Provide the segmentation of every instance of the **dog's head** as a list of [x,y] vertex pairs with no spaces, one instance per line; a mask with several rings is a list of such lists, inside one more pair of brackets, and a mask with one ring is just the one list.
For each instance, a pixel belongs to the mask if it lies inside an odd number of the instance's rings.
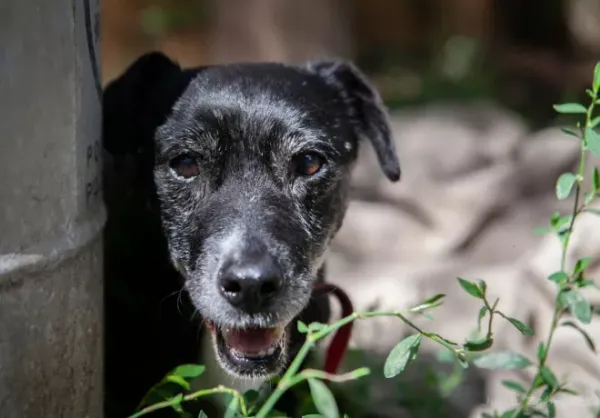
[[345,212],[350,170],[356,158],[359,141],[366,137],[374,147],[383,170],[390,180],[397,181],[401,174],[385,111],[378,94],[353,65],[337,60],[312,62],[300,67],[268,63],[219,66],[184,71],[162,54],[152,53],[141,58],[106,89],[104,124],[105,147],[112,153],[141,153],[149,158],[159,204],[162,224],[172,262],[185,279],[186,289],[212,334],[218,359],[225,370],[241,377],[267,376],[279,372],[286,363],[289,349],[289,329],[294,319],[308,304],[313,285],[329,243],[341,225]]

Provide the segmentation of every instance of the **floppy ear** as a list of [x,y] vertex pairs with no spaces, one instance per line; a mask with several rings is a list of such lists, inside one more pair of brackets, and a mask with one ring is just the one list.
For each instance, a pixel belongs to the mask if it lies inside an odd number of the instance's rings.
[[109,84],[103,93],[103,135],[104,147],[112,154],[132,153],[144,147],[152,144],[154,132],[167,116],[175,102],[185,88],[186,83],[179,66],[161,53],[153,52],[142,56],[127,69],[124,74]]
[[374,147],[381,167],[386,176],[392,181],[399,181],[401,173],[399,163],[389,124],[387,112],[377,91],[366,79],[363,73],[352,64],[342,60],[325,60],[306,63],[307,69],[323,78],[326,83],[338,90],[348,111],[348,115],[358,136],[368,138]]

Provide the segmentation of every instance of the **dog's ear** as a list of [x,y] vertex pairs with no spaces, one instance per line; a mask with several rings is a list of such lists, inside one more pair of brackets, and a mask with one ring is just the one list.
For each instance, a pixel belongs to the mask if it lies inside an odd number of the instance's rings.
[[374,147],[382,170],[391,181],[396,181],[400,179],[401,171],[388,119],[387,112],[377,91],[366,79],[363,73],[352,64],[342,60],[322,60],[320,61],[313,61],[306,64],[307,69],[323,78],[327,83],[338,91],[342,98],[347,109],[349,117],[358,136],[368,138]]
[[161,124],[171,110],[174,103],[184,90],[183,77],[177,77],[182,71],[178,65],[161,53],[153,52],[144,55],[136,61],[118,78],[109,84],[103,93],[103,134],[104,146],[110,153],[115,155],[135,152],[145,146],[151,145],[155,129]]

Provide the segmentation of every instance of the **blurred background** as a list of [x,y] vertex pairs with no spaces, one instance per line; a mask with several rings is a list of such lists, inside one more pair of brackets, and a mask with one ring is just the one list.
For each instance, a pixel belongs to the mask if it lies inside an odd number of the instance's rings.
[[296,62],[325,55],[336,55],[354,60],[373,77],[391,108],[411,103],[453,98],[464,100],[491,97],[526,114],[538,124],[554,114],[548,105],[564,96],[582,92],[600,49],[600,4],[595,0],[314,0],[297,1],[265,0],[101,0],[101,35],[104,81],[110,81],[143,52],[156,49],[164,51],[186,66],[228,62],[265,60]]
[[[280,61],[296,63],[329,55],[352,59],[374,82],[389,107],[403,172],[400,185],[385,181],[368,146],[363,147],[353,186],[353,202],[328,259],[329,280],[342,286],[352,296],[357,310],[407,308],[437,293],[447,293],[447,301],[434,315],[434,321],[418,318],[425,328],[461,342],[475,330],[479,303],[460,290],[455,277],[487,280],[491,296],[500,296],[500,310],[530,325],[539,335],[525,338],[507,322],[495,324],[495,349],[510,349],[535,358],[537,344],[546,334],[552,314],[555,288],[546,278],[559,267],[560,251],[556,237],[533,235],[532,229],[546,225],[553,210],[570,211],[571,201],[557,202],[553,189],[560,173],[574,169],[579,157],[579,143],[561,133],[557,126],[574,120],[557,119],[552,103],[586,99],[585,89],[590,85],[594,66],[600,55],[600,1],[593,0],[101,0],[101,48],[104,83],[111,81],[144,52],[159,49],[186,66],[245,61]],[[376,371],[367,383],[347,384],[340,395],[354,416],[403,417],[479,417],[484,409],[507,409],[515,405],[515,395],[501,384],[507,378],[527,384],[533,377],[529,371],[496,372],[464,371],[424,342],[419,365],[410,367],[400,380],[387,381]],[[586,395],[575,403],[558,402],[559,415],[597,416],[593,409],[600,404],[600,361],[573,329],[560,328],[550,356],[553,369]],[[409,331],[400,323],[383,319],[357,323],[346,368],[368,364],[380,371],[384,355]],[[600,259],[598,220],[584,217],[573,238],[569,264],[584,256]],[[592,337],[600,338],[600,325],[596,318],[586,328]],[[597,293],[590,295],[591,302],[600,305]],[[594,263],[590,275],[600,272],[600,266]]]

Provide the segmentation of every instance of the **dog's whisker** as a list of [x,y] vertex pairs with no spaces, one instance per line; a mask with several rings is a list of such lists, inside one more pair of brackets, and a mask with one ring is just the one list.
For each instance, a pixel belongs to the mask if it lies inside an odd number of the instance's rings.
[[182,299],[185,288],[183,286],[177,293],[177,299],[176,306],[179,313],[179,314],[183,316],[182,305],[183,301]]
[[177,294],[182,290],[180,289],[168,294],[165,296],[160,300],[160,304],[164,303],[167,299],[176,295]]

